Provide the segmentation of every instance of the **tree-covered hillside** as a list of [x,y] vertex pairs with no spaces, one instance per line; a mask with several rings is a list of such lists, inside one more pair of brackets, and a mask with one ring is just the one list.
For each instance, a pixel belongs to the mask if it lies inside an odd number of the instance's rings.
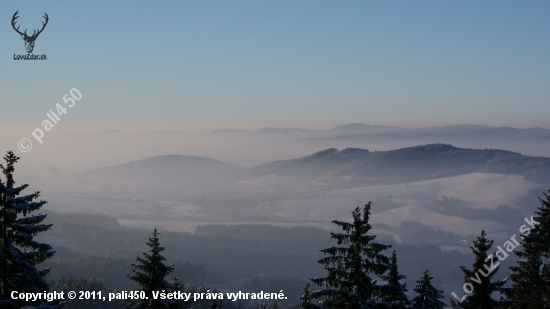
[[363,159],[352,163],[336,171],[335,175],[351,175],[355,178],[373,178],[377,177],[392,178],[408,181],[445,177],[474,172],[478,172],[522,175],[527,180],[543,183],[550,181],[550,158],[525,156],[518,153],[503,150],[485,149],[464,149],[445,144],[431,144],[427,145],[405,148],[389,151],[374,152],[368,155]]
[[356,148],[348,148],[340,151],[333,148],[325,150],[300,158],[267,163],[242,171],[243,175],[236,180],[250,180],[271,175],[284,179],[284,183],[297,183],[312,182],[319,185],[318,189],[337,189],[387,184],[405,183],[447,177],[461,175],[475,172],[519,175],[530,181],[545,184],[550,182],[550,158],[526,156],[519,153],[504,150],[488,149],[465,149],[446,144],[430,144],[387,151],[372,151]]

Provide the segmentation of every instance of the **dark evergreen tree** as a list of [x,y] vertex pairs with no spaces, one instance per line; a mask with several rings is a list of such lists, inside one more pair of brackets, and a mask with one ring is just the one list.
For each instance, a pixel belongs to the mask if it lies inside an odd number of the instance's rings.
[[153,233],[153,237],[149,238],[147,244],[150,248],[149,253],[143,253],[143,257],[137,257],[136,259],[139,264],[132,264],[132,274],[126,275],[132,280],[136,281],[140,286],[140,291],[144,291],[147,299],[141,299],[137,301],[131,300],[125,302],[125,307],[129,309],[163,309],[168,308],[168,303],[160,299],[154,299],[152,292],[165,290],[166,292],[171,291],[173,287],[164,278],[173,271],[172,265],[167,265],[163,262],[167,261],[160,253],[166,249],[160,245],[158,235],[160,234],[155,227]]
[[[181,299],[174,299],[166,301],[166,305],[167,304],[169,309],[186,309],[187,307],[185,300]],[[175,292],[179,292],[183,290],[182,286],[178,278],[176,276],[171,283],[170,281],[171,289],[171,291]]]
[[546,200],[540,199],[541,205],[535,213],[533,217],[532,228],[524,233],[521,239],[522,250],[513,252],[520,258],[517,265],[510,267],[512,271],[509,277],[513,283],[511,288],[503,289],[504,297],[504,302],[507,308],[514,309],[535,308],[539,308],[543,309],[550,308],[550,189],[548,195],[544,193]]
[[309,288],[310,284],[310,282],[307,282],[304,288],[304,294],[299,298],[302,300],[300,305],[300,309],[310,309],[317,308],[320,307],[314,304],[311,304],[311,292]]
[[[488,253],[493,245],[493,241],[486,238],[486,234],[483,229],[480,235],[473,242],[473,246],[470,247],[475,257],[472,270],[467,269],[465,266],[461,265],[460,268],[464,274],[465,282],[471,284],[474,288],[474,293],[470,295],[461,303],[455,301],[451,298],[451,304],[452,308],[456,309],[460,308],[465,309],[497,309],[500,302],[492,298],[493,292],[497,292],[507,281],[501,280],[491,282],[491,280],[498,270],[499,266],[492,268],[493,266],[485,262],[489,254]],[[496,256],[493,260],[497,260]]]
[[31,215],[31,213],[41,208],[47,202],[42,200],[33,202],[40,196],[38,191],[32,194],[20,196],[21,192],[29,185],[16,186],[13,176],[15,164],[19,159],[11,150],[4,158],[6,165],[0,164],[0,168],[5,178],[5,184],[0,179],[0,279],[1,291],[0,308],[20,308],[24,307],[57,308],[58,302],[48,303],[42,300],[33,302],[22,300],[11,300],[11,291],[35,293],[50,291],[48,284],[44,277],[49,273],[49,268],[43,268],[37,269],[36,266],[53,256],[55,252],[50,245],[34,241],[35,236],[50,229],[52,224],[43,224],[46,214]]
[[407,292],[406,283],[402,283],[399,281],[406,279],[406,276],[399,273],[398,271],[397,258],[396,251],[394,250],[390,258],[388,273],[380,277],[388,283],[382,287],[380,300],[388,303],[388,307],[394,309],[404,309],[408,307],[409,303],[406,293]]
[[376,283],[373,276],[382,276],[388,269],[389,258],[379,253],[392,246],[372,242],[376,236],[367,234],[371,229],[369,222],[371,204],[370,202],[364,206],[362,213],[358,206],[352,213],[353,222],[349,223],[336,220],[331,221],[342,229],[344,233],[331,233],[331,237],[337,240],[337,246],[321,250],[326,256],[318,261],[328,272],[326,277],[309,279],[322,289],[311,292],[311,298],[319,300],[318,304],[324,307],[333,308],[360,309],[381,307],[381,303],[376,298],[381,293],[381,286]]
[[419,281],[416,281],[418,284],[414,291],[418,294],[411,302],[411,308],[416,309],[441,309],[445,308],[446,304],[439,300],[444,298],[443,291],[439,290],[432,286],[431,281],[434,278],[430,276],[429,270],[425,270],[423,275]]

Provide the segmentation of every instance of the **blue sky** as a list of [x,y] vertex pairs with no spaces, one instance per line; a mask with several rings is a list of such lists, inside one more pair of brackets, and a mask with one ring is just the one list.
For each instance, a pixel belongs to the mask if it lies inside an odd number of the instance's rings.
[[[324,128],[355,122],[413,127],[453,124],[474,124],[521,127],[550,127],[550,2],[546,1],[274,1],[80,1],[18,2],[0,4],[0,86],[2,111],[0,115],[1,126],[37,126],[71,88],[79,88],[84,97],[62,120],[66,127],[201,131],[226,127],[250,129],[266,126],[294,126],[308,128]],[[22,29],[40,28],[44,11],[51,17],[49,23],[36,42],[34,54],[47,54],[48,61],[14,61],[13,54],[25,54],[24,42],[11,27],[10,20],[17,9],[20,15],[18,22]]]

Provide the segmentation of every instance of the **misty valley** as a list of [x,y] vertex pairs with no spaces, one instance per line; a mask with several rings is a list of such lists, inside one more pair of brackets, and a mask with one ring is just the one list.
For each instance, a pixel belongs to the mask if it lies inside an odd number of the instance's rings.
[[[541,205],[539,199],[550,186],[550,158],[528,156],[504,150],[459,148],[448,144],[427,144],[385,151],[371,151],[359,148],[327,149],[299,158],[264,163],[253,167],[245,167],[203,157],[180,155],[164,155],[86,171],[46,184],[42,179],[35,179],[35,183],[44,185],[52,191],[44,193],[48,217],[45,222],[53,225],[50,230],[37,236],[36,240],[52,245],[57,253],[42,264],[51,268],[48,279],[53,290],[84,290],[109,292],[139,290],[139,285],[127,277],[136,258],[147,251],[146,241],[156,227],[166,260],[174,269],[171,275],[181,281],[182,291],[277,292],[283,289],[286,299],[267,303],[279,308],[299,308],[307,279],[321,277],[327,272],[317,261],[323,258],[321,250],[336,245],[331,233],[341,233],[332,220],[349,221],[352,210],[370,202],[369,235],[376,235],[376,242],[392,246],[381,253],[389,257],[394,249],[398,254],[399,272],[406,275],[407,298],[415,298],[413,288],[425,269],[429,269],[434,285],[443,292],[445,303],[453,292],[463,294],[464,276],[458,265],[472,265],[474,258],[469,247],[483,229],[496,246],[505,243]],[[518,262],[517,257],[510,253],[502,262],[495,279],[502,280],[510,274],[508,268]],[[263,301],[225,300],[219,302],[226,307],[260,306]],[[122,303],[88,300],[84,303],[91,308],[122,308]],[[210,307],[210,299],[193,302],[195,308]],[[71,308],[82,308],[83,301],[73,301],[66,303]]]

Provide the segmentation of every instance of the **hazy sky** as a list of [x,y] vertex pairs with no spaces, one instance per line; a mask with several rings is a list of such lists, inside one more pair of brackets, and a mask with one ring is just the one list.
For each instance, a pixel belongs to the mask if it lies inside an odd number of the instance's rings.
[[[328,128],[336,125],[355,122],[416,127],[462,123],[523,127],[550,127],[550,1],[155,1],[58,1],[6,2],[0,4],[0,78],[1,105],[0,122],[3,129],[18,126],[30,130],[40,125],[46,114],[72,88],[78,88],[84,97],[62,120],[55,130],[67,130],[81,126],[86,128],[202,131],[226,127],[250,129],[266,126],[292,126],[308,128]],[[40,28],[44,11],[51,17],[47,26],[37,39],[34,54],[47,54],[48,61],[14,61],[13,54],[26,54],[23,39],[11,28],[10,19],[18,9],[20,30]]]

